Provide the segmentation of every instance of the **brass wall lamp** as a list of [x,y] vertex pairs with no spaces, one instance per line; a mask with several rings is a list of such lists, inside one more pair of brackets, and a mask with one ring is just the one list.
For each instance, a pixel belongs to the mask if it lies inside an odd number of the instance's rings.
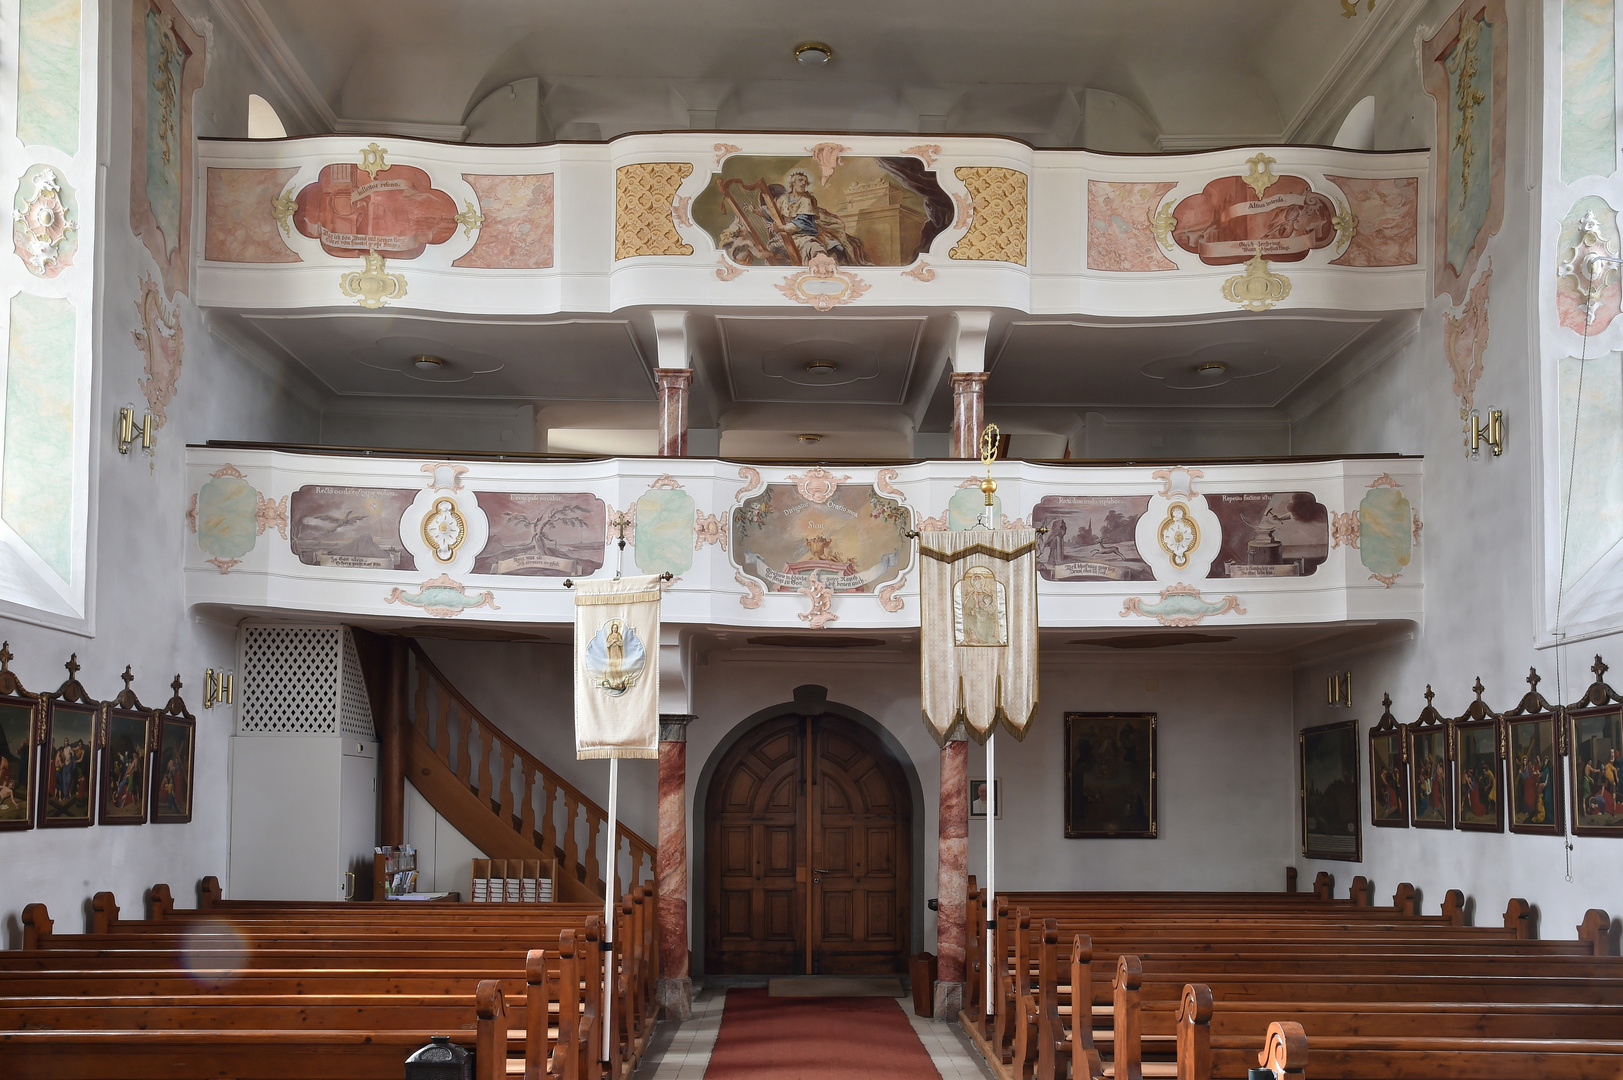
[[217,704],[231,705],[234,695],[234,675],[222,669],[217,671],[211,667],[205,670],[203,707],[210,710]]
[[149,453],[153,450],[156,431],[151,412],[146,413],[138,428],[135,422],[135,411],[133,406],[127,405],[119,408],[117,430],[117,448],[120,454],[128,454],[131,446],[139,439],[141,449]]
[[1472,409],[1465,415],[1466,427],[1466,445],[1470,457],[1474,459],[1480,456],[1481,447],[1485,444],[1490,448],[1494,457],[1502,456],[1504,448],[1504,415],[1501,409],[1489,409],[1487,416],[1487,423],[1483,425],[1478,410]]

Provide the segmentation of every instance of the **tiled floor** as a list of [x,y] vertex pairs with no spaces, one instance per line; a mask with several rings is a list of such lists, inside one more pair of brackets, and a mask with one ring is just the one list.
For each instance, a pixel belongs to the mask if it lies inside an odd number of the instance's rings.
[[[725,1001],[725,988],[707,987],[695,997],[692,1019],[684,1022],[666,1022],[659,1025],[648,1050],[635,1075],[635,1080],[702,1080],[718,1033]],[[915,1016],[907,999],[898,1002],[944,1080],[992,1080],[992,1075],[980,1060],[957,1025],[941,1023]]]

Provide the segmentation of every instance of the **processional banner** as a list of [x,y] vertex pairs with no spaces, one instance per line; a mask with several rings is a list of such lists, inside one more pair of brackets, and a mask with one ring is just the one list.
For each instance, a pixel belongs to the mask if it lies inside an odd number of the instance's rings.
[[920,534],[920,584],[922,619],[922,697],[924,720],[939,743],[945,743],[961,721],[978,742],[984,742],[999,720],[1017,738],[1022,738],[1038,707],[1037,668],[1036,534],[1032,529],[929,532]]
[[625,758],[658,759],[658,652],[661,588],[659,577],[647,575],[603,581],[585,581],[576,585],[575,668],[575,722],[578,759]]

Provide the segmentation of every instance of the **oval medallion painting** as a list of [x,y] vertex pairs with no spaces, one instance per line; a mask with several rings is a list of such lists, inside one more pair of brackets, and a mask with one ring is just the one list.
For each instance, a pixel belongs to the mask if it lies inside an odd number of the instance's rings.
[[588,642],[586,650],[586,666],[594,686],[615,697],[621,696],[632,687],[644,672],[646,665],[646,650],[644,644],[633,628],[622,619],[615,618],[605,623]]

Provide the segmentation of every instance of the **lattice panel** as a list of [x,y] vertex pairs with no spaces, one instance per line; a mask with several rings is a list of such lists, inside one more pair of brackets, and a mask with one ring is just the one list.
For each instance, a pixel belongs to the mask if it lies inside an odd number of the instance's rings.
[[[292,735],[339,734],[340,677],[345,631],[342,627],[250,625],[243,630],[237,729],[239,734]],[[371,724],[369,709],[366,714],[366,728],[370,737]]]
[[343,659],[339,706],[339,719],[340,729],[343,734],[369,740],[376,740],[376,733],[370,704],[352,632],[346,627],[343,631]]

